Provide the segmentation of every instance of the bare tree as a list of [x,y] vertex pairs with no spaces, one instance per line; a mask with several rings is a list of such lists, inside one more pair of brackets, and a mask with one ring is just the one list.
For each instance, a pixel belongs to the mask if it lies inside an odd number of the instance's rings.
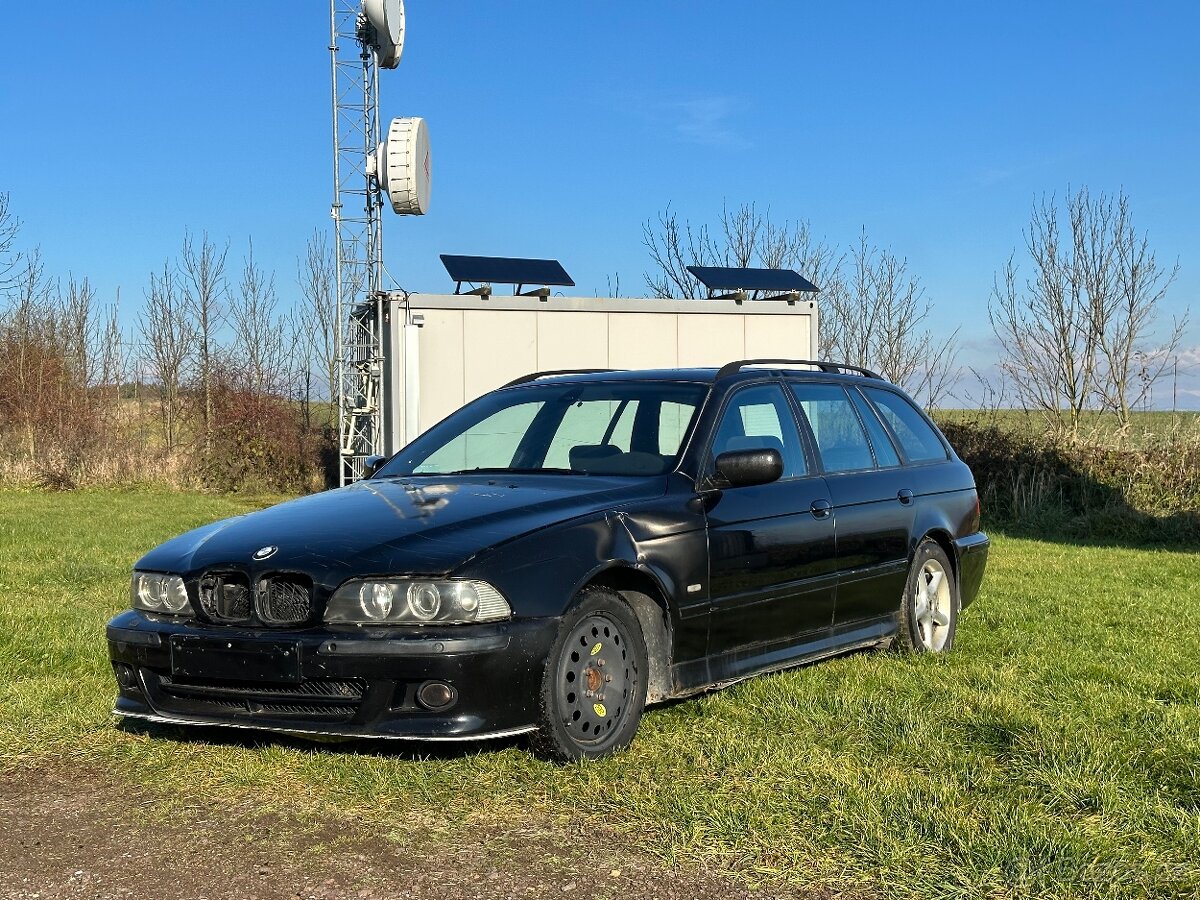
[[1015,255],[1011,255],[1003,272],[995,277],[989,312],[992,327],[1003,348],[999,367],[1012,383],[1018,398],[1026,408],[1040,410],[1051,425],[1059,425],[1064,408],[1072,431],[1077,430],[1080,416],[1091,397],[1095,381],[1095,347],[1092,304],[1082,291],[1083,280],[1075,272],[1071,250],[1061,248],[1057,202],[1043,197],[1033,208],[1030,227],[1026,235],[1026,247],[1034,268],[1033,278],[1021,280]]
[[101,351],[102,327],[96,316],[96,294],[87,279],[68,278],[65,284],[45,278],[38,252],[26,256],[9,289],[12,306],[0,324],[0,421],[21,435],[22,448],[31,464],[41,469],[65,471],[86,462],[98,436],[104,415],[100,396],[91,390],[98,382],[97,360]]
[[[341,325],[336,319],[336,265],[326,231],[316,230],[308,240],[305,255],[298,265],[297,279],[301,292],[301,303],[299,320],[303,326],[298,344],[305,352],[307,370],[317,366],[321,381],[319,388],[328,403],[327,425],[331,420],[334,403],[339,390],[336,334]],[[306,377],[306,395],[311,403],[311,377]]]
[[[1083,411],[1098,404],[1115,412],[1122,425],[1128,424],[1130,410],[1163,374],[1181,338],[1187,319],[1177,320],[1167,340],[1158,348],[1147,345],[1162,301],[1178,269],[1164,270],[1132,224],[1127,196],[1092,196],[1086,187],[1067,196],[1065,214],[1053,196],[1035,201],[1025,243],[1033,269],[1033,277],[1021,278],[1014,254],[995,279],[989,311],[992,327],[1003,348],[1000,366],[1025,407],[1039,411],[1053,427],[1077,434]],[[1064,238],[1061,223],[1064,219],[1069,233]]]
[[73,275],[68,275],[66,286],[56,285],[58,313],[57,320],[59,342],[72,382],[85,386],[96,382],[95,358],[99,342],[94,318],[96,301],[95,292],[88,279],[77,281]]
[[194,323],[197,342],[197,371],[203,404],[203,439],[205,452],[210,451],[213,413],[213,376],[217,350],[217,335],[224,322],[227,288],[225,271],[228,243],[219,249],[204,232],[198,245],[191,233],[186,233],[184,240],[180,264],[180,274],[185,299]]
[[945,395],[957,375],[956,354],[957,329],[939,334],[930,326],[933,309],[918,279],[909,273],[906,261],[870,245],[865,230],[848,258],[814,235],[808,222],[777,221],[750,203],[734,209],[724,208],[716,231],[681,220],[669,208],[643,226],[643,239],[654,267],[646,276],[647,287],[658,297],[703,298],[705,291],[687,270],[688,264],[739,267],[790,268],[798,270],[821,289],[822,326],[818,338],[821,357],[878,369],[932,407]]
[[656,297],[696,299],[704,297],[707,292],[687,270],[688,265],[779,268],[794,268],[822,288],[837,279],[839,261],[833,248],[814,238],[807,221],[773,220],[769,210],[761,213],[754,204],[745,204],[733,210],[724,207],[715,235],[706,225],[695,226],[682,220],[669,208],[643,225],[643,242],[650,254],[653,270],[645,275],[647,287]]
[[119,311],[120,307],[120,291],[118,288],[115,302],[104,310],[104,317],[98,324],[97,330],[98,346],[93,352],[95,375],[98,386],[112,389],[112,403],[108,410],[114,416],[118,415],[120,410],[121,392],[129,373],[128,349],[120,323]]
[[61,365],[52,352],[57,324],[51,296],[51,286],[46,280],[39,252],[35,250],[22,259],[11,280],[9,291],[10,306],[5,312],[0,333],[0,419],[20,434],[20,443],[29,461],[35,463],[46,412],[53,408],[53,390]]
[[1100,369],[1098,383],[1103,405],[1116,415],[1121,426],[1129,426],[1131,409],[1143,403],[1156,383],[1165,376],[1179,347],[1188,323],[1187,311],[1173,319],[1170,329],[1158,344],[1151,344],[1151,334],[1158,318],[1163,300],[1179,272],[1178,261],[1169,269],[1160,265],[1145,236],[1137,232],[1133,224],[1127,197],[1122,192],[1117,199],[1117,223],[1113,232],[1115,275],[1110,301],[1103,306],[1097,328],[1103,365]]
[[263,271],[255,261],[252,241],[245,259],[235,300],[230,304],[229,317],[234,336],[234,349],[245,387],[255,395],[282,395],[288,392],[294,355],[291,340],[295,332],[286,319],[278,313],[279,303],[274,284],[274,275]]
[[178,445],[182,400],[182,388],[186,371],[197,344],[196,330],[176,275],[169,263],[165,264],[161,274],[151,273],[144,312],[139,323],[140,333],[147,349],[151,373],[158,385],[160,414],[162,419],[166,449],[171,452]]
[[0,292],[5,292],[12,287],[22,257],[14,248],[21,223],[10,210],[10,194],[0,192]]
[[645,275],[647,287],[655,297],[697,299],[704,296],[704,289],[687,270],[687,265],[716,265],[716,260],[712,253],[712,243],[705,225],[694,230],[689,222],[681,222],[669,207],[654,220],[647,221],[643,227],[643,242],[649,252],[655,270]]
[[89,279],[68,275],[67,282],[56,284],[54,348],[63,362],[57,388],[58,398],[55,408],[57,419],[53,435],[58,449],[63,455],[64,471],[78,472],[100,461],[97,457],[107,452],[119,419],[120,387],[124,371],[124,349],[118,318],[119,290],[116,303],[102,306]]
[[621,280],[619,271],[611,274],[606,274],[606,292],[604,296],[611,298],[617,298],[621,296]]
[[821,330],[822,352],[825,357],[878,371],[930,407],[938,405],[957,376],[957,328],[935,330],[934,309],[919,279],[910,273],[906,260],[872,245],[864,229],[846,261],[842,262],[835,277],[828,278],[829,288],[820,294],[824,311]]

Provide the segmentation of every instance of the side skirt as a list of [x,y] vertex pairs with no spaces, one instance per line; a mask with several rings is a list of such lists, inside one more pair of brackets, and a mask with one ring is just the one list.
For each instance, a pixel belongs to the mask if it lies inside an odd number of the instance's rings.
[[816,632],[807,640],[797,643],[770,642],[744,647],[718,656],[672,666],[673,691],[669,699],[678,699],[713,690],[717,690],[762,674],[808,664],[856,650],[889,644],[897,629],[896,617],[890,615],[877,619],[857,622]]

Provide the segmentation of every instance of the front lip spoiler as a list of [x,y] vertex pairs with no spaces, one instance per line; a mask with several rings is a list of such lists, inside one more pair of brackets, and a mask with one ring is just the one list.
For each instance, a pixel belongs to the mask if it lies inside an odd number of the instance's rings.
[[153,713],[128,712],[113,708],[112,714],[119,717],[139,719],[162,724],[214,727],[297,735],[312,735],[362,740],[387,740],[417,742],[466,742],[492,740],[516,736],[538,730],[535,725],[478,734],[433,736],[419,735],[365,734],[297,727],[282,728],[250,724],[234,723]]

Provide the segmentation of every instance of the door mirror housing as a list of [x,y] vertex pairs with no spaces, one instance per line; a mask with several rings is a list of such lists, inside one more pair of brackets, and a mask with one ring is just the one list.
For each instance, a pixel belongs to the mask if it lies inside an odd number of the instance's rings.
[[719,479],[732,488],[765,484],[778,480],[783,474],[784,465],[782,456],[778,450],[773,448],[730,451],[720,454],[715,461],[715,468]]
[[364,465],[364,471],[363,478],[366,479],[370,478],[381,468],[388,458],[384,456],[373,455],[366,458]]

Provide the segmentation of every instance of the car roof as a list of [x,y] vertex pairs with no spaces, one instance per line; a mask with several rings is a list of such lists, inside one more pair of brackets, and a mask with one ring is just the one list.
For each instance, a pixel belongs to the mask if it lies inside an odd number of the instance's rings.
[[[522,381],[521,385],[538,384],[652,381],[688,383],[712,385],[722,369],[715,367],[675,368],[582,371],[578,372],[554,372],[539,376],[534,376]],[[804,377],[825,380],[847,381],[886,386],[892,385],[886,379],[870,377],[854,374],[835,373],[813,368],[799,368],[775,365],[752,365],[726,376],[722,381],[741,381],[770,376]]]

